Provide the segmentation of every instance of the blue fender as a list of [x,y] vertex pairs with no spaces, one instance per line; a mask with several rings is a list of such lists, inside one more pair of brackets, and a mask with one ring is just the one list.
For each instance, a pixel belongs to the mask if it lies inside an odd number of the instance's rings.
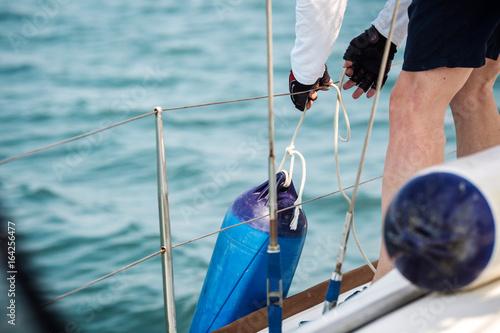
[[[223,231],[219,233],[191,326],[190,332],[210,332],[226,325],[246,315],[266,306],[267,250],[269,239],[269,217],[264,217],[240,226]],[[281,250],[283,297],[287,296],[303,247],[307,230],[307,222],[304,212],[300,208],[297,230],[291,230],[290,225],[294,215],[294,208],[278,213],[278,241]],[[228,209],[221,228],[227,227],[265,215],[269,214],[268,201],[268,181],[239,195]],[[284,187],[285,177],[284,173],[277,173],[277,190],[278,210],[292,206],[298,197],[292,182],[289,187]]]

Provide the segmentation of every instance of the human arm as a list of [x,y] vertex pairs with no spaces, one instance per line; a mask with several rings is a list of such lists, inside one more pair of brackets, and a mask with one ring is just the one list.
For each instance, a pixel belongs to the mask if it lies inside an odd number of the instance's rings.
[[[325,81],[326,61],[332,52],[334,44],[338,36],[345,10],[347,0],[296,0],[296,22],[295,29],[296,35],[295,44],[291,54],[291,65],[292,69],[289,80],[291,92],[296,92],[308,90],[303,87],[312,87],[319,86],[320,77]],[[306,102],[309,108],[312,104],[312,100],[316,99],[316,92],[295,95],[298,101],[292,100],[298,109],[302,111]],[[301,84],[294,86],[297,90],[292,91],[292,80]]]

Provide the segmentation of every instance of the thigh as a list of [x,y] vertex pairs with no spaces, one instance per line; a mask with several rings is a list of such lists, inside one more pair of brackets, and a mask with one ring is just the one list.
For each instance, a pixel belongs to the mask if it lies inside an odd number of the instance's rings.
[[441,67],[439,68],[423,71],[401,71],[391,94],[391,100],[393,112],[414,113],[418,117],[427,118],[432,118],[436,116],[440,118],[444,117],[444,113],[449,103],[456,94],[464,85],[468,79],[473,69],[471,68],[453,68]]

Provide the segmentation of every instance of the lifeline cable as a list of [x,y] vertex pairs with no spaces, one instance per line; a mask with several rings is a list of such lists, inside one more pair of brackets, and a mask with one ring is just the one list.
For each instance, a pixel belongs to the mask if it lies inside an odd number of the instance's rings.
[[120,272],[125,270],[138,264],[159,254],[165,251],[165,249],[161,249],[161,250],[156,252],[141,259],[121,268],[108,274],[97,279],[82,286],[62,295],[55,298],[43,304],[41,307],[44,307],[73,294],[89,287],[101,281],[119,273]]
[[[45,146],[17,155],[5,159],[0,161],[0,165],[6,164],[25,157],[42,152],[49,149],[54,148],[60,145],[86,137],[136,120],[155,114],[156,110],[148,113],[137,116],[105,127],[76,136]],[[256,100],[270,98],[267,94],[266,96],[260,96],[245,98],[222,101],[211,102],[167,108],[163,108],[162,111],[170,111],[195,108],[209,106],[219,105],[233,103]],[[290,96],[304,93],[305,92],[311,92],[317,90],[317,88],[311,88],[310,90],[291,93],[283,93],[271,95],[274,97]],[[391,65],[394,66],[403,62],[401,62]],[[323,86],[323,88],[328,88],[328,86]],[[338,83],[339,81],[333,83]]]
[[[163,249],[146,257],[130,264],[120,269],[110,273],[89,283],[60,296],[42,305],[46,306],[75,293],[85,289],[93,285],[124,270],[132,267],[150,258],[159,254],[163,251]],[[269,216],[270,215],[266,214],[237,224],[220,229],[215,231],[177,244],[172,246],[172,249],[186,245],[219,233],[223,231],[243,225]],[[330,196],[336,194],[341,193],[341,190],[337,190],[300,203],[301,204],[294,205],[278,210],[277,213],[278,213],[310,203]],[[360,186],[382,178],[384,176],[379,176],[360,182]],[[354,184],[342,189],[345,191],[354,188]],[[452,151],[444,155],[446,156],[454,153],[457,151]]]
[[[152,115],[156,113],[156,111],[146,113],[117,123],[76,136],[45,146],[17,155],[5,159],[0,161],[0,165],[7,164],[7,163],[33,155],[69,142],[77,140],[127,123]],[[188,109],[209,106],[219,105],[233,103],[256,100],[270,98],[267,94],[266,96],[259,96],[246,98],[212,102],[190,105],[167,108],[163,108],[162,111],[171,111],[183,109]],[[274,97],[290,96],[304,93],[305,92],[311,92],[316,90],[316,88],[309,89],[311,90],[292,93],[283,93],[271,95]]]
[[8,158],[0,161],[0,165],[4,164],[26,157],[58,146],[92,135],[127,123],[149,116],[155,113],[154,111],[148,113],[131,118],[108,126],[73,137],[51,144],[28,152]]
[[[55,298],[49,301],[42,305],[42,308],[64,298],[87,288],[103,280],[119,273],[159,254],[165,251],[165,249],[160,250],[148,256],[101,277],[80,287],[76,288],[69,292]],[[195,242],[213,235],[217,234],[226,230],[246,224],[269,216],[269,213],[231,226],[226,227],[204,235],[182,242],[172,246],[172,249]],[[276,212],[278,213],[321,199],[338,193],[341,191],[336,191],[303,202],[297,205],[290,206],[279,210]],[[367,180],[360,184],[365,184],[372,181],[382,178],[382,175],[374,178]],[[352,184],[351,186],[344,188],[344,191],[354,187]]]

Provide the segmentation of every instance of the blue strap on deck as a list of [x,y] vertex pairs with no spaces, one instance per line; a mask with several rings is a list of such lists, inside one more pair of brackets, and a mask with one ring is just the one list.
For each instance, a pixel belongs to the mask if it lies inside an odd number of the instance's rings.
[[330,302],[330,303],[339,301],[338,300],[340,289],[341,281],[336,279],[335,280],[331,279],[328,286],[326,297],[326,301]]
[[334,272],[330,280],[328,287],[323,309],[323,314],[325,314],[337,305],[338,299],[339,298],[342,275],[336,272]]
[[268,272],[267,287],[268,325],[270,333],[282,333],[282,310],[283,294],[281,266],[281,256],[279,247],[274,251],[268,250]]

